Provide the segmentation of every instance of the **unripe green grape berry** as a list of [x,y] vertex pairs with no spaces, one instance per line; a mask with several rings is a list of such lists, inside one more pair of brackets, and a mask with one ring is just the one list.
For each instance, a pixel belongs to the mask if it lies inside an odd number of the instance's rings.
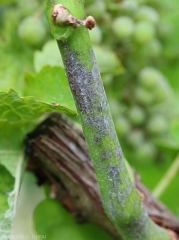
[[133,125],[137,126],[141,124],[145,121],[145,113],[143,109],[141,107],[137,106],[134,106],[130,109],[129,110],[128,115],[130,120]]
[[103,48],[99,46],[93,46],[93,50],[94,50],[98,65],[101,73],[112,73],[116,70],[120,63],[117,57],[114,52],[111,51],[107,49]]
[[156,89],[154,93],[155,97],[155,103],[160,103],[164,101],[168,98],[168,93],[165,88],[160,88],[160,87]]
[[138,7],[138,3],[137,0],[125,0],[121,2],[121,10],[124,12],[128,13],[135,12],[136,11]]
[[134,24],[133,20],[129,17],[124,17],[126,16],[122,17],[116,18],[112,24],[112,26],[113,32],[114,32],[116,36],[119,40],[127,38],[131,36],[134,30]]
[[127,141],[131,146],[135,148],[139,146],[143,143],[144,139],[144,135],[142,131],[140,130],[132,130],[134,131],[130,131],[130,132],[127,136]]
[[107,6],[108,13],[109,11],[111,15],[114,16],[117,14],[118,15],[120,8],[120,4],[115,2],[113,2],[111,1]]
[[154,100],[154,98],[151,92],[141,87],[139,87],[135,90],[134,95],[135,97],[138,102],[139,103],[145,106],[147,106],[152,105],[152,104]]
[[22,17],[26,17],[31,15],[38,10],[39,6],[39,1],[37,0],[30,0],[26,1],[22,0],[17,1],[18,3],[18,9],[20,12]]
[[96,19],[103,18],[103,17],[105,14],[106,8],[104,2],[101,0],[97,0],[99,1],[96,1],[92,4],[89,6],[88,6],[86,10],[88,14],[93,16]]
[[141,6],[138,10],[136,14],[135,20],[136,19],[138,21],[145,21],[150,22],[155,24],[159,22],[159,15],[157,11],[153,8],[148,6]]
[[45,66],[47,65],[52,66],[59,66],[64,67],[63,63],[62,58],[58,51],[58,47],[55,39],[53,39],[51,40],[46,42],[43,46],[42,51],[35,51],[34,56],[33,62],[34,64],[35,71],[38,72]]
[[173,93],[171,88],[167,81],[167,80],[161,73],[159,81],[159,87],[155,89],[154,93],[155,99],[155,103],[159,103],[165,100],[171,96],[172,94]]
[[155,36],[155,28],[153,24],[149,22],[146,22],[143,21],[136,23],[133,35],[134,39],[137,43],[144,44],[152,40]]
[[159,135],[165,133],[168,129],[168,122],[166,118],[162,115],[156,114],[157,115],[153,115],[149,120],[147,124],[147,129],[150,134],[155,135]]
[[153,89],[157,87],[158,87],[158,82],[159,84],[160,78],[161,76],[159,71],[156,69],[152,67],[145,67],[147,68],[143,68],[139,73],[138,76],[139,82],[141,85],[143,87],[147,89]]
[[114,98],[110,98],[108,101],[112,115],[115,121],[115,119],[119,119],[118,118],[119,115],[123,115],[123,114],[125,110],[125,106],[120,103]]
[[115,122],[115,126],[117,134],[120,136],[122,136],[127,135],[130,129],[130,124],[128,120],[127,119],[127,118],[121,116],[117,118]]
[[38,46],[44,42],[46,35],[46,29],[41,19],[34,17],[28,17],[24,19],[23,19],[20,24],[18,28],[18,33],[20,38],[25,42],[31,46]]
[[147,141],[148,142],[144,141],[146,142],[142,142],[141,145],[136,148],[135,151],[136,156],[137,160],[141,161],[142,162],[147,163],[151,162],[155,159],[156,153],[156,148],[152,143]]
[[157,58],[161,55],[162,51],[162,43],[157,39],[155,38],[151,40],[146,47],[147,53],[148,56],[153,58]]
[[102,39],[102,34],[100,29],[96,24],[95,29],[94,27],[91,31],[90,29],[89,33],[91,41],[92,44],[96,44],[97,45],[98,43],[99,45]]

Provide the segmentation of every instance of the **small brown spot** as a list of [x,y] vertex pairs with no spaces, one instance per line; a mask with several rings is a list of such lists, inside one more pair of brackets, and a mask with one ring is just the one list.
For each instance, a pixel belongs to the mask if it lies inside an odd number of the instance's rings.
[[88,28],[90,30],[95,27],[96,23],[95,19],[91,16],[88,16],[86,19],[85,25],[87,29]]
[[138,191],[139,193],[139,195],[142,201],[144,201],[145,197],[145,196],[142,192]]
[[53,102],[52,101],[51,106],[59,106],[59,104]]
[[52,12],[52,21],[55,22],[53,23],[58,25],[68,22],[68,17],[71,15],[69,10],[66,8],[61,4],[56,4],[53,9]]
[[63,200],[62,200],[64,205],[71,213],[75,213],[75,207],[73,202],[70,198],[66,197],[67,198],[63,198]]

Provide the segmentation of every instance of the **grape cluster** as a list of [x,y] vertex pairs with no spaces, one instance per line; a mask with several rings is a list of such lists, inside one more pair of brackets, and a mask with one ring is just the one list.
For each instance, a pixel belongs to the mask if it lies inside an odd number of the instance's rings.
[[31,0],[27,1],[21,0],[19,0],[17,8],[19,9],[20,15],[20,22],[18,26],[18,34],[19,38],[29,46],[34,48],[39,47],[47,40],[47,26],[45,18],[45,9],[46,5],[43,4],[43,1]]
[[167,61],[166,57],[162,57],[166,54],[165,46],[165,42],[171,29],[163,23],[160,14],[162,7],[160,1],[144,0],[124,0],[120,1],[100,0],[101,1],[86,0],[87,14],[92,15],[96,18],[98,26],[94,30],[89,32],[99,66],[107,93],[118,136],[125,154],[128,159],[144,162],[156,161],[163,158],[157,145],[157,139],[161,139],[167,136],[169,127],[169,123],[171,116],[166,116],[163,106],[168,102],[172,95],[172,90],[166,78],[159,69],[163,61]]

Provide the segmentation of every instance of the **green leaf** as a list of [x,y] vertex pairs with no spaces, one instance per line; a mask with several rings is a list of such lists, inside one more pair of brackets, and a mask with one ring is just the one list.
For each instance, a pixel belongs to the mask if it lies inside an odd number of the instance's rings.
[[23,88],[23,81],[24,73],[26,69],[30,69],[25,65],[27,64],[26,61],[23,63],[21,62],[20,57],[23,57],[19,55],[17,61],[17,57],[14,56],[12,51],[12,53],[5,52],[7,53],[5,54],[2,53],[3,57],[3,61],[1,61],[0,70],[0,74],[1,90],[4,91],[8,91],[10,86],[16,90],[16,91],[21,92]]
[[36,208],[34,212],[34,225],[36,230],[39,235],[46,235],[46,238],[52,240],[62,239],[69,240],[73,239],[74,240],[90,240],[97,239],[110,240],[114,239],[101,229],[95,225],[89,224],[80,224],[82,225],[77,224],[71,214],[65,209],[56,201],[51,199],[47,199],[43,201],[36,207]]
[[[5,145],[0,145],[2,149],[2,147],[4,147],[4,151],[0,150],[0,160],[2,164],[1,166],[0,164],[0,204],[0,236],[7,235],[7,236],[10,234],[12,226],[12,222],[15,216],[17,199],[19,191],[22,175],[24,169],[24,165],[25,161],[24,160],[23,151],[22,151],[18,153],[16,151],[10,150],[7,149],[7,145],[3,144]],[[7,126],[4,126],[4,132],[6,131],[5,130]],[[9,147],[11,147],[10,141],[9,143]],[[9,160],[8,155],[10,155],[10,159]],[[7,237],[3,239],[9,239]],[[14,138],[16,137],[15,135]],[[6,157],[3,156],[5,155]]]
[[[33,173],[31,172],[27,172],[27,170],[24,174],[19,194],[16,215],[14,220],[13,223],[12,235],[25,235],[23,236],[29,235],[31,236],[37,234],[34,232],[33,225],[33,221],[32,223],[33,217],[33,212],[36,206],[45,198],[44,194],[43,187],[39,187],[37,184],[37,179]],[[40,238],[36,238],[36,240],[40,240]],[[34,237],[30,238],[32,240],[33,238]]]
[[13,123],[31,121],[35,120],[41,116],[46,113],[56,112],[60,112],[68,114],[75,114],[75,113],[74,109],[68,109],[67,107],[59,105],[49,104],[38,101],[33,97],[20,97],[15,91],[11,89],[8,93],[4,92],[0,92],[0,110],[1,108],[0,117],[0,121],[8,121],[9,123]]
[[6,122],[0,122],[0,164],[4,166],[9,171],[11,175],[15,178],[18,170],[18,162],[22,160],[21,159],[23,154],[23,150],[24,144],[23,145],[24,136],[28,133],[26,132],[31,131],[34,126],[34,124],[28,122],[23,124],[21,122],[19,123],[12,124],[8,122],[4,121]]
[[4,239],[9,239],[9,234],[10,236],[12,226],[12,222],[15,216],[17,199],[19,191],[20,185],[20,181],[22,173],[23,167],[22,169],[23,163],[23,154],[20,159],[18,161],[18,166],[15,178],[13,178],[6,168],[4,166],[0,165],[1,184],[0,185],[1,192],[0,193],[0,200],[1,204],[0,213],[0,236]]
[[[19,123],[13,124],[9,124],[11,123],[4,121],[3,123],[1,120],[0,125],[0,203],[1,201],[0,208],[0,236],[9,235],[11,230],[11,226],[13,219],[15,215],[17,198],[18,196],[21,180],[23,172],[25,165],[23,149],[23,142],[24,136],[27,132],[27,131],[31,129],[32,125],[30,124],[23,125]],[[6,239],[8,238],[3,238]]]
[[3,165],[0,165],[0,214],[4,213],[8,207],[8,201],[7,203],[9,194],[13,189],[14,183],[14,178]]
[[47,65],[52,66],[59,66],[63,67],[63,64],[61,56],[59,53],[59,51],[57,43],[55,40],[50,40],[44,45],[42,51],[35,51],[34,56],[34,67],[37,72],[40,71],[43,67]]
[[[41,91],[39,90],[43,96],[38,102],[34,97],[27,96],[23,98],[18,95],[15,91],[11,89],[8,93],[6,92],[0,92],[0,163],[0,174],[2,179],[0,189],[1,204],[0,213],[0,236],[9,235],[11,231],[11,226],[15,215],[17,199],[23,171],[25,163],[23,152],[24,147],[23,140],[26,134],[33,128],[35,124],[37,119],[44,114],[52,112],[62,112],[68,114],[75,114],[75,110],[74,103],[70,101],[70,97],[65,98],[63,94],[58,94],[58,90],[53,93],[58,96],[56,98],[52,93],[53,89],[49,87],[49,92],[47,92],[46,96],[49,103],[42,102],[45,92],[42,84]],[[55,100],[59,101],[59,103],[62,103],[62,106],[58,105],[50,104],[51,100]],[[58,74],[60,70],[60,76],[64,76],[64,70],[56,68],[59,69],[54,73]],[[47,76],[50,72],[44,70],[40,76]],[[62,91],[65,92],[69,87],[64,85]],[[50,91],[52,95],[52,99],[47,95]],[[31,85],[32,93],[35,86]],[[9,187],[7,190],[7,183],[9,183]],[[42,83],[42,82],[39,77],[38,81]],[[34,93],[37,93],[37,89],[35,89]],[[30,80],[34,81],[33,76]],[[1,175],[2,169],[4,175]]]
[[33,96],[40,101],[49,104],[54,105],[63,104],[63,106],[75,112],[76,110],[73,98],[70,89],[67,78],[66,77],[64,69],[61,67],[53,67],[47,66],[43,68],[42,68],[40,72],[35,75],[30,74],[30,73],[26,75],[26,88],[25,95],[28,96]]

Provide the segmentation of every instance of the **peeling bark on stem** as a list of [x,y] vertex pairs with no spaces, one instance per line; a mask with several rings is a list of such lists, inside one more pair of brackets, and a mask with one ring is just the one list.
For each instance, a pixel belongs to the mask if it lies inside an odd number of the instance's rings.
[[[74,32],[64,40],[64,38],[57,41],[63,60],[70,86],[75,101],[79,116],[83,129],[85,137],[93,163],[101,194],[103,206],[108,217],[112,221],[124,240],[169,240],[170,238],[167,232],[163,229],[158,227],[148,216],[145,210],[140,197],[137,191],[131,182],[129,175],[126,168],[121,148],[118,141],[110,111],[107,102],[106,96],[94,54],[90,44],[90,39],[87,31],[84,27],[80,27],[72,31]],[[73,9],[73,16],[78,17],[82,16],[85,18],[83,7],[79,8],[75,7],[76,1],[72,0],[68,0],[59,2],[66,7],[70,6],[69,10]],[[82,0],[77,3],[82,5]]]
[[[36,128],[33,132],[29,133],[26,140],[27,148],[27,153],[30,154],[30,159],[28,163],[28,169],[34,172],[38,178],[38,182],[40,185],[44,183],[49,185],[51,190],[50,195],[62,203],[71,213],[76,218],[82,222],[86,221],[91,222],[101,227],[117,240],[122,240],[121,236],[117,232],[111,221],[107,217],[103,209],[99,189],[87,146],[82,131],[78,128],[67,118],[63,115],[55,113],[51,115]],[[157,225],[161,226],[177,237],[171,239],[175,240],[178,239],[179,233],[179,224],[177,219],[158,201],[157,201],[140,181],[140,177],[136,172],[132,175],[136,177],[133,182],[140,194],[146,210],[149,215]]]

